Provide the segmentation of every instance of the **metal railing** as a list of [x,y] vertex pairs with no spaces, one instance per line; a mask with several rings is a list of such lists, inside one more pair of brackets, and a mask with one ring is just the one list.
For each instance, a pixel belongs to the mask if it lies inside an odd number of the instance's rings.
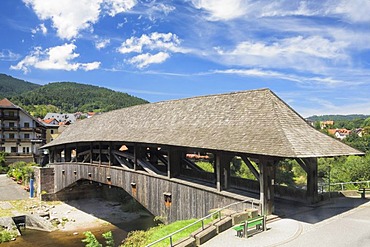
[[[352,185],[357,185],[366,184],[366,187],[370,188],[370,179],[369,181],[365,181],[349,182],[340,182],[338,183],[322,184],[318,186],[321,187],[321,193],[325,192],[334,191],[344,191],[346,186],[347,185],[351,184]],[[334,189],[337,188],[335,187],[340,188],[340,190]],[[324,188],[328,188],[328,190],[324,190]],[[340,187],[337,187],[338,186]]]
[[202,228],[203,231],[205,229],[205,225],[204,221],[214,215],[218,214],[218,218],[220,222],[222,218],[221,211],[236,205],[238,204],[247,203],[251,203],[251,208],[255,208],[254,207],[255,200],[251,199],[248,199],[243,201],[233,203],[226,206],[198,220],[174,232],[155,241],[145,246],[145,247],[149,247],[154,245],[167,239],[171,240],[170,241],[170,246],[172,247],[173,245],[173,236],[178,233],[179,233],[196,224],[200,222],[201,222]]

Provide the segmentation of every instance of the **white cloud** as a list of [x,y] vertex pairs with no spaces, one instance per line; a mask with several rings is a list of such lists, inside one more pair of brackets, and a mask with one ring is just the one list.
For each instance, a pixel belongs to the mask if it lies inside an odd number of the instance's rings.
[[262,0],[258,1],[244,0],[190,0],[195,8],[204,10],[207,14],[207,19],[211,21],[226,21],[238,18],[243,18],[248,19],[252,18],[271,17],[298,16],[336,16],[343,17],[351,21],[358,22],[370,22],[370,1],[366,0],[354,0],[350,1],[346,0],[329,0],[313,1],[291,0]]
[[[179,47],[180,41],[176,34],[168,33],[162,33],[154,32],[148,35],[144,34],[140,37],[132,37],[124,41],[118,49],[118,53],[119,52],[123,54],[136,53],[144,53],[125,60],[127,63],[132,64],[139,68],[144,68],[151,64],[161,63],[167,60],[170,56],[169,52],[180,52],[184,53],[189,52],[189,50]],[[156,55],[151,53],[156,52]]]
[[153,55],[148,53],[138,55],[126,61],[129,63],[134,65],[139,68],[143,68],[146,67],[151,64],[157,64],[162,63],[170,57],[171,56],[167,53],[163,52],[159,52],[159,53]]
[[159,49],[172,51],[176,52],[181,50],[178,47],[180,41],[176,34],[168,33],[167,34],[154,32],[149,35],[143,34],[140,38],[132,37],[123,42],[118,50],[119,52],[124,54],[127,53],[133,53],[131,52],[141,53],[144,49],[148,49],[150,50]]
[[56,70],[60,70],[75,71],[79,69],[82,69],[86,71],[96,69],[100,67],[100,62],[84,63],[75,63],[71,62],[76,58],[79,57],[79,54],[74,52],[76,45],[67,43],[60,46],[51,47],[43,51],[41,47],[36,47],[32,52],[16,65],[9,68],[16,70],[21,70],[25,73],[30,72],[30,67],[39,68],[37,69],[47,70],[51,69]]
[[125,12],[135,6],[136,2],[135,0],[81,0],[77,1],[73,0],[50,0],[46,1],[42,0],[23,0],[26,4],[28,6],[32,7],[39,19],[44,20],[50,19],[57,31],[57,35],[61,38],[69,40],[78,37],[81,30],[92,30],[92,26],[98,21],[102,10],[105,10],[109,15],[113,16],[119,13]]
[[350,1],[346,0],[341,0],[332,11],[334,13],[340,14],[345,16],[345,17],[351,21],[356,22],[370,22],[370,1],[366,0],[354,0]]
[[15,61],[19,59],[20,57],[20,55],[12,52],[13,51],[7,50],[9,49],[4,49],[0,51],[0,61]]
[[97,42],[96,40],[95,47],[99,50],[106,47],[110,42],[110,39],[99,39]]
[[315,71],[329,61],[341,61],[346,63],[347,56],[344,52],[344,49],[349,45],[345,42],[337,41],[333,41],[317,36],[306,37],[298,36],[296,37],[286,38],[267,43],[259,41],[255,42],[248,41],[240,42],[233,50],[226,51],[218,47],[214,48],[219,56],[218,59],[226,63],[234,65],[251,66],[278,68],[292,68],[310,71]]
[[105,0],[105,4],[104,7],[107,11],[107,12],[110,16],[114,16],[120,13],[126,12],[131,9],[136,5],[137,1],[135,0]]
[[229,20],[237,18],[242,16],[246,14],[247,10],[246,9],[246,2],[248,1],[240,0],[192,0],[192,2],[195,8],[199,9],[203,9],[208,12],[209,16],[209,20],[217,21],[218,20]]
[[32,34],[37,34],[35,33],[40,32],[44,35],[46,35],[47,31],[48,31],[43,22],[42,24],[41,24],[34,29],[31,30]]
[[156,3],[151,9],[152,11],[157,12],[162,12],[166,15],[167,15],[171,12],[175,10],[175,7],[170,5],[168,5],[161,3]]

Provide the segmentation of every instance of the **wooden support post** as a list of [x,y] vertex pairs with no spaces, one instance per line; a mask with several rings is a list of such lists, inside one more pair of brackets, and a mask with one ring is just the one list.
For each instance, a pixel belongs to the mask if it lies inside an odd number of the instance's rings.
[[50,148],[49,151],[49,163],[54,163],[55,159],[54,158],[54,148]]
[[112,154],[111,156],[112,150],[111,152],[112,148],[112,144],[113,143],[109,142],[108,152],[109,166],[111,166],[112,162]]
[[317,158],[304,158],[303,161],[306,165],[307,169],[307,198],[311,203],[315,203],[318,202],[319,197],[318,196],[318,177],[317,173],[318,169]]
[[64,158],[65,162],[70,162],[71,160],[71,149],[66,146],[68,145],[64,145]]
[[233,157],[224,153],[218,153],[217,152],[215,161],[216,161],[215,165],[216,179],[216,185],[217,191],[221,191],[222,189],[226,189],[229,187],[230,177],[230,163],[232,158]]
[[262,215],[269,215],[273,213],[274,209],[274,183],[275,179],[274,175],[274,170],[273,165],[274,167],[275,163],[273,160],[266,159],[265,157],[261,157],[259,160],[260,178],[259,180],[260,184],[260,210]]
[[149,151],[150,155],[150,159],[149,162],[154,165],[158,165],[158,157],[156,155],[157,150],[158,152],[157,148],[150,148]]
[[137,168],[138,158],[140,151],[139,153],[139,148],[137,144],[135,142],[134,147],[134,169],[136,172]]
[[167,170],[168,178],[171,178],[179,176],[181,172],[182,153],[180,150],[176,149],[170,149],[168,153],[168,168]]
[[90,142],[90,162],[92,165],[93,161],[93,144],[94,143]]
[[215,158],[215,167],[214,171],[216,174],[216,185],[217,191],[221,192],[221,155],[217,153]]
[[101,142],[99,142],[99,165],[103,164],[102,163],[102,153],[101,146]]
[[230,182],[230,176],[231,178],[230,170],[230,166],[231,166],[230,162],[232,161],[233,157],[234,156],[223,154],[221,157],[221,167],[223,174],[221,174],[222,178],[221,183],[221,188],[225,190],[229,188]]
[[76,141],[75,152],[75,161],[77,164],[78,160],[78,144]]

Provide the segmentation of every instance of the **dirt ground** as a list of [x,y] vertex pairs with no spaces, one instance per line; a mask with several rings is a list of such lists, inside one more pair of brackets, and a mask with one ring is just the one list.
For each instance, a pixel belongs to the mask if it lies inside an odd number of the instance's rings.
[[119,203],[106,201],[98,198],[92,199],[82,199],[74,201],[62,202],[49,209],[51,221],[56,218],[63,222],[57,227],[63,231],[74,231],[99,227],[111,224],[118,224],[122,222],[128,222],[139,218],[145,214],[144,212],[132,212],[127,204],[123,205]]
[[135,210],[135,206],[128,202],[123,203],[107,201],[99,198],[74,200],[65,202],[43,202],[35,198],[29,198],[29,194],[19,185],[4,175],[0,175],[0,216],[14,216],[27,214],[40,215],[46,216],[59,230],[66,231],[82,231],[88,229],[106,226],[110,224],[118,224],[122,222],[130,222],[143,216],[147,216],[147,212]]

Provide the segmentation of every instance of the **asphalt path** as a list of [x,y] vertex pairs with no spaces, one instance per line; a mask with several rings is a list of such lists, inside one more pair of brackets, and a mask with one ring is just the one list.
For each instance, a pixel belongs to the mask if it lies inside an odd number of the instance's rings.
[[19,185],[4,174],[0,174],[0,201],[17,200],[25,199],[29,198],[29,192],[25,191],[23,188],[23,186]]
[[239,247],[243,246],[254,247],[267,246],[271,247],[275,246],[292,247],[329,247],[333,246],[338,247],[370,247],[370,200],[357,198],[337,198],[321,205],[311,206],[302,206],[296,205],[284,207],[284,217],[280,219],[267,224],[267,231],[258,233],[247,238],[239,238],[233,229],[229,229],[206,242],[202,247],[218,247],[235,246]]
[[280,246],[289,247],[295,247],[299,246],[304,247],[309,247],[313,246],[318,247],[330,246],[343,247],[351,246],[362,247],[370,247],[370,203],[368,202],[362,205],[361,205],[356,208],[341,214],[318,223],[306,226],[306,229],[298,236],[287,243]]

